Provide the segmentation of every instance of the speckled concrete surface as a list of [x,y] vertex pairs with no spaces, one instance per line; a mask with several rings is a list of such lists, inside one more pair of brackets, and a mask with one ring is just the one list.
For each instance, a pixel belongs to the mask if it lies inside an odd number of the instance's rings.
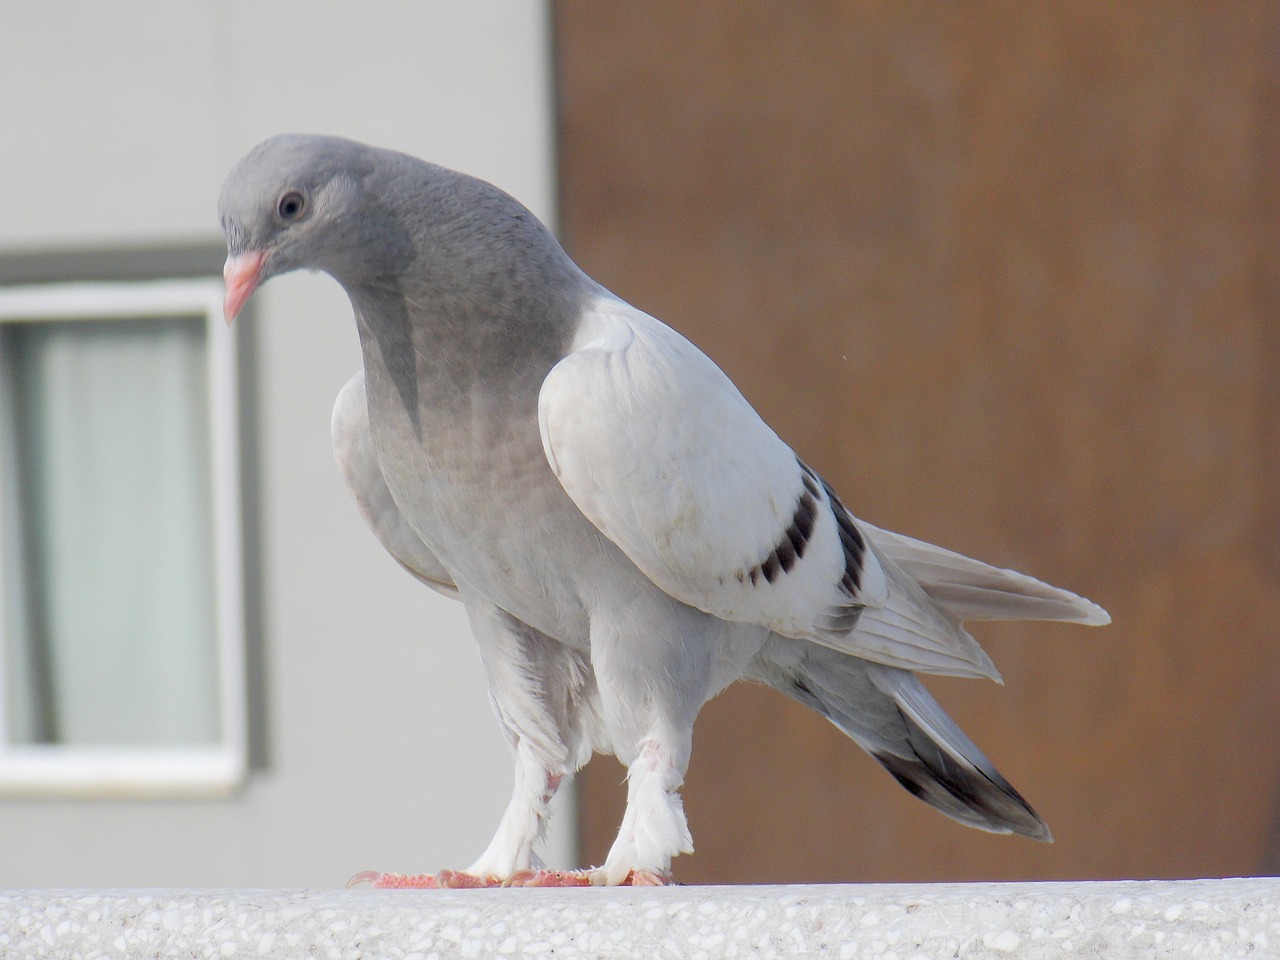
[[934,960],[938,958],[1147,958],[1280,956],[1280,879],[1239,879],[1161,882],[713,887],[638,889],[407,891],[16,891],[0,893],[0,958],[206,957],[211,958],[378,958],[423,960],[471,957],[616,958],[818,957],[845,960]]

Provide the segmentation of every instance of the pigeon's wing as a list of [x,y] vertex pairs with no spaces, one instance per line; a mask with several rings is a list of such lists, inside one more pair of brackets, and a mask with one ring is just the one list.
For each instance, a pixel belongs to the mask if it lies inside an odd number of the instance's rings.
[[654,582],[676,599],[726,620],[761,624],[780,634],[808,640],[894,666],[957,675],[995,676],[994,666],[968,634],[868,540],[828,486],[774,434],[716,365],[675,331],[619,300],[603,297],[589,307],[569,354],[553,368],[542,388],[538,407],[542,442],[553,471],[582,512]]
[[340,469],[362,517],[385,549],[410,573],[426,585],[447,596],[458,598],[458,591],[448,572],[411,527],[395,502],[386,484],[378,462],[369,424],[363,374],[360,370],[349,380],[340,392],[335,403],[331,424],[332,446]]

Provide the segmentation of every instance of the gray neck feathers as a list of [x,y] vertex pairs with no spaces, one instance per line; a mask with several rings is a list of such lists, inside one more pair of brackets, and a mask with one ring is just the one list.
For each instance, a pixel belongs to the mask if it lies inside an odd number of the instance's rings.
[[[585,294],[594,286],[531,213],[511,198],[485,183],[435,168],[427,168],[432,175],[407,183],[402,179],[381,195],[401,198],[397,211],[385,200],[378,205],[380,241],[398,251],[410,244],[414,258],[386,257],[382,262],[393,268],[373,274],[363,269],[347,279],[335,272],[354,304],[370,381],[388,380],[420,437],[423,413],[441,415],[465,406],[475,415],[477,404],[513,415],[536,415],[537,392],[550,369],[566,352],[577,327]],[[414,224],[398,220],[399,209],[431,211]]]

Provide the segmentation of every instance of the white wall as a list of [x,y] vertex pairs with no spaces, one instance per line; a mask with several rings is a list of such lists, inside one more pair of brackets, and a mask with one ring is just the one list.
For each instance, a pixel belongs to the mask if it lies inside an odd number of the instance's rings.
[[[507,799],[511,781],[505,749],[489,710],[482,673],[460,606],[421,588],[387,558],[362,526],[338,478],[327,442],[332,398],[360,361],[347,299],[327,277],[295,275],[274,280],[255,296],[260,408],[261,531],[270,761],[237,796],[219,801],[37,801],[0,798],[0,886],[339,885],[361,868],[414,871],[466,866],[484,847]],[[224,171],[255,142],[288,130],[335,133],[403,150],[485,177],[509,189],[545,218],[554,210],[553,142],[549,18],[545,3],[526,0],[342,3],[337,0],[134,0],[119,4],[6,0],[0,13],[0,251],[217,238],[215,200]],[[569,863],[571,824],[559,823],[549,859]]]

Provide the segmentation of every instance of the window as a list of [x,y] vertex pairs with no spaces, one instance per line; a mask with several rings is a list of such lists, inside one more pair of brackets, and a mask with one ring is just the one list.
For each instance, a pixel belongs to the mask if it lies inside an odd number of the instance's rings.
[[204,279],[0,285],[0,735],[0,792],[95,795],[222,791],[242,781],[246,766],[246,712],[235,349],[221,320],[222,282]]

